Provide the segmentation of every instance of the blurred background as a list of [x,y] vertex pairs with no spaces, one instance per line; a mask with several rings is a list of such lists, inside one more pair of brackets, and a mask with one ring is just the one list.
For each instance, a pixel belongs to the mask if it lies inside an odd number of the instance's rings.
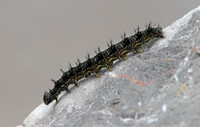
[[121,36],[125,31],[128,36],[135,34],[133,28],[139,26],[143,29],[145,25],[150,22],[159,24],[164,28],[183,16],[184,15],[191,10],[199,6],[200,0],[152,0],[154,1],[140,0],[84,0],[79,1],[73,0],[0,0],[0,127],[11,127],[21,124],[28,114],[43,102],[43,95],[46,90],[53,88],[54,84],[49,80],[52,78],[56,80],[63,74],[60,71],[61,68],[66,71],[70,62],[74,65],[78,57],[83,61],[85,60],[85,54],[90,53],[92,57],[97,46],[100,46],[102,50],[107,48],[106,44],[111,38],[115,44],[121,40]]

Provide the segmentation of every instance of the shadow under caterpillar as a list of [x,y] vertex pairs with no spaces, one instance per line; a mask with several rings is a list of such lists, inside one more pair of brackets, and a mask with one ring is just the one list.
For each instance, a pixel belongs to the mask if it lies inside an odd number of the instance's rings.
[[127,59],[127,55],[129,52],[140,53],[142,52],[141,46],[148,42],[152,39],[157,38],[164,38],[163,32],[161,27],[159,26],[153,28],[150,23],[146,28],[145,30],[141,31],[140,31],[138,26],[138,28],[135,34],[129,37],[125,37],[125,33],[121,41],[119,43],[113,44],[112,43],[108,44],[108,48],[104,51],[100,51],[100,48],[98,48],[98,52],[96,51],[95,50],[96,55],[92,58],[88,55],[86,61],[82,63],[81,63],[79,59],[76,67],[72,67],[71,64],[69,70],[65,72],[62,69],[63,74],[61,78],[56,81],[52,80],[55,84],[54,88],[45,93],[43,97],[44,104],[48,105],[49,104],[54,100],[58,101],[57,100],[58,97],[61,92],[64,91],[70,92],[68,88],[70,84],[75,84],[75,86],[79,86],[77,84],[80,79],[89,77],[92,74],[99,78],[100,70],[105,67],[106,68],[110,71],[112,71],[112,68],[113,62],[119,59],[121,60],[125,60]]

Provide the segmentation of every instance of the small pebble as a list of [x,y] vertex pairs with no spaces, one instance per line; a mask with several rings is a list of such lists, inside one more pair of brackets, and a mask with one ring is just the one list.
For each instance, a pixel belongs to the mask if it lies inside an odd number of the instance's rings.
[[163,114],[164,113],[167,111],[167,105],[165,103],[162,107]]

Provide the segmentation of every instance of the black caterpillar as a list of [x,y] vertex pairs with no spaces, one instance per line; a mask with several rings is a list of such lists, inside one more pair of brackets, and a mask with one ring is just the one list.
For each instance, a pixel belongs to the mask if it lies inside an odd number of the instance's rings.
[[86,62],[81,63],[79,59],[76,67],[74,67],[70,66],[69,70],[65,72],[62,69],[63,74],[61,78],[56,81],[52,80],[53,81],[55,85],[53,89],[49,90],[49,92],[45,92],[43,99],[44,103],[47,105],[53,101],[55,99],[57,103],[57,98],[62,91],[66,91],[70,92],[68,88],[69,84],[74,84],[78,86],[77,82],[82,78],[86,78],[92,74],[95,74],[96,77],[99,77],[100,70],[105,67],[110,71],[112,71],[112,68],[113,62],[119,59],[122,60],[126,60],[127,58],[127,53],[131,52],[138,53],[142,53],[141,46],[146,43],[151,39],[158,38],[164,38],[163,32],[161,27],[159,25],[155,28],[154,28],[149,24],[144,31],[139,31],[139,26],[137,30],[135,30],[136,34],[132,36],[128,37],[123,37],[121,42],[120,42],[116,44],[112,44],[112,42],[109,44],[107,49],[103,51],[100,51],[100,48],[98,48],[98,52],[96,51],[95,50],[96,54],[92,59],[88,54]]

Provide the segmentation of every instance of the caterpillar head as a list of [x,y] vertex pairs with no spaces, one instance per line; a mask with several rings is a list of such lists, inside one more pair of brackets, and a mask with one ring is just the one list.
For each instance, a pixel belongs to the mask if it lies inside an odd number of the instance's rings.
[[163,31],[161,27],[159,26],[155,28],[154,29],[154,35],[155,37],[159,37],[164,38]]
[[43,97],[43,100],[46,105],[47,105],[52,102],[55,98],[53,94],[52,95],[51,91],[48,92],[46,91]]

